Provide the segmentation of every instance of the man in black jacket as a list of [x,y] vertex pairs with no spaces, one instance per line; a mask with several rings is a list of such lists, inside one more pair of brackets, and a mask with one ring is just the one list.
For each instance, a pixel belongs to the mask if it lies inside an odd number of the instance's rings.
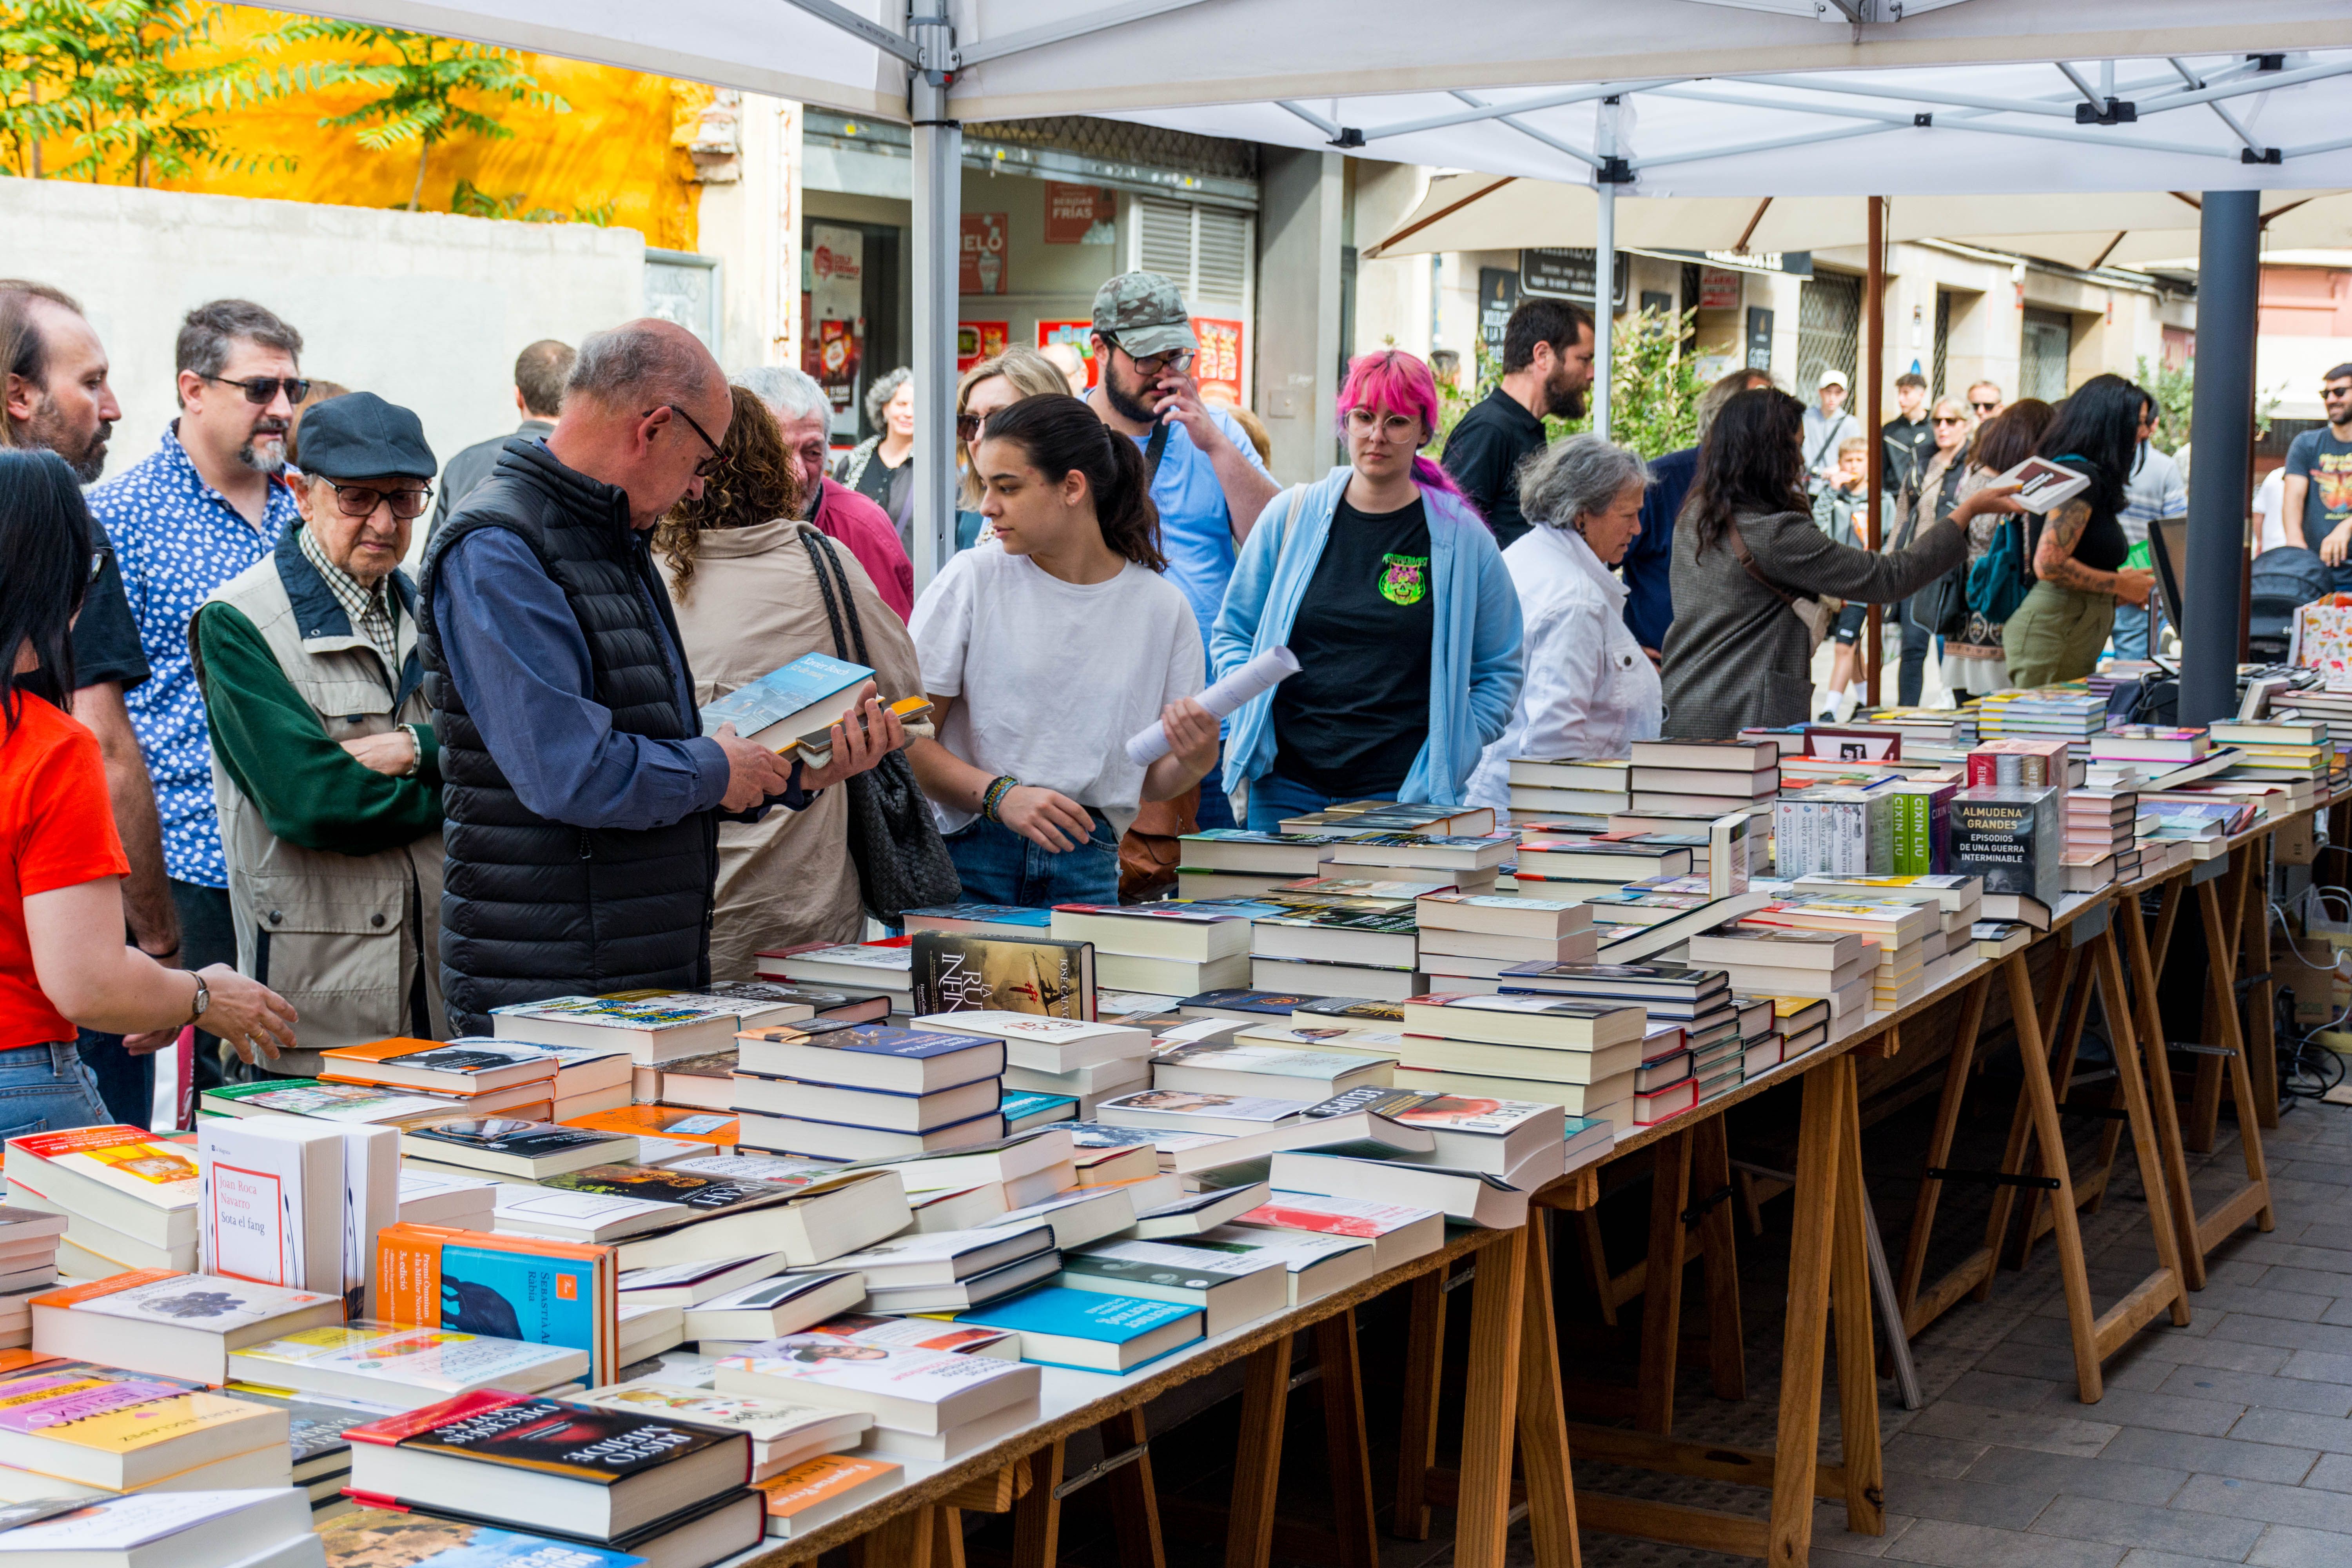
[[724,727],[706,737],[670,600],[647,552],[647,531],[716,467],[731,416],[730,392],[714,359],[692,335],[667,321],[642,319],[584,341],[565,387],[562,416],[544,440],[509,439],[492,475],[452,515],[425,552],[418,637],[441,751],[446,854],[440,949],[444,998],[456,1033],[488,1034],[493,1007],[571,994],[706,986],[719,815],[803,808],[820,788],[870,767],[903,740],[901,726],[862,689],[848,731],[835,725],[832,764],[812,773]]
[[1522,300],[1506,326],[1502,376],[1488,396],[1466,413],[1448,435],[1440,461],[1490,526],[1498,545],[1506,548],[1530,530],[1519,509],[1517,471],[1527,458],[1547,445],[1543,417],[1580,418],[1593,370],[1594,331],[1591,315],[1580,306],[1561,299],[1540,297]]

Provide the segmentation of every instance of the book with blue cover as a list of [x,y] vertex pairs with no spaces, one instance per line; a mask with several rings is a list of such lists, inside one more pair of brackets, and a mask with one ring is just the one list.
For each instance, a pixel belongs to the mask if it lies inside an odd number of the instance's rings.
[[873,669],[814,651],[702,707],[703,733],[713,734],[725,723],[732,722],[739,736],[782,750],[805,731],[827,727],[846,708],[848,694],[875,675]]
[[1078,1103],[1074,1097],[1033,1091],[1008,1091],[1003,1095],[999,1107],[1009,1134],[1056,1122],[1076,1116]]
[[1202,1338],[1202,1312],[1197,1308],[1178,1303],[1045,1286],[986,1306],[953,1314],[955,1321],[1011,1332],[1021,1341],[1021,1360],[1089,1371],[1122,1373]]
[[976,1035],[869,1025],[816,1032],[788,1025],[739,1033],[737,1069],[740,1074],[902,1094],[925,1094],[1002,1075],[1006,1050],[1003,1039]]

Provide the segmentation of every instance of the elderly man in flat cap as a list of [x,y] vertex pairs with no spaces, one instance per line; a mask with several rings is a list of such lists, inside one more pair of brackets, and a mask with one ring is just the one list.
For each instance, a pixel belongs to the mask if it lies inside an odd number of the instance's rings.
[[400,569],[415,521],[428,509],[436,463],[415,413],[362,391],[316,405],[301,424],[300,473],[289,475],[301,515],[268,556],[215,590],[190,623],[194,662],[211,719],[214,779],[241,970],[283,994],[299,1012],[302,1051],[270,1058],[232,1040],[253,1075],[315,1073],[318,1050],[397,1035],[438,1038],[445,1022],[435,960],[442,878],[442,808],[436,742],[422,690],[412,581]]

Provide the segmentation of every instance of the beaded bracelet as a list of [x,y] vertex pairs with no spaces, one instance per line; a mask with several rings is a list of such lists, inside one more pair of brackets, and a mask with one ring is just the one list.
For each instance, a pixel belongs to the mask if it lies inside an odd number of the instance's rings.
[[1001,775],[991,782],[984,792],[980,807],[981,815],[989,821],[1002,823],[1000,812],[1003,801],[1018,784],[1018,781],[1011,775]]

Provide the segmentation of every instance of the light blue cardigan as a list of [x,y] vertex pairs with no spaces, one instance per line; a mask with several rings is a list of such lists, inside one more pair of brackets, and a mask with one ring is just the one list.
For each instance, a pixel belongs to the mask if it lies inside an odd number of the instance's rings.
[[[1522,686],[1520,608],[1513,583],[1489,530],[1465,501],[1425,484],[1420,488],[1430,526],[1435,618],[1428,736],[1400,791],[1402,800],[1454,805],[1486,746],[1503,734]],[[1299,486],[1265,508],[1241,549],[1211,640],[1212,678],[1221,678],[1266,648],[1286,644],[1301,600],[1325,550],[1337,505],[1353,469],[1343,465],[1312,486]],[[1276,752],[1269,691],[1232,714],[1224,759],[1225,778],[1255,779],[1270,771]]]

